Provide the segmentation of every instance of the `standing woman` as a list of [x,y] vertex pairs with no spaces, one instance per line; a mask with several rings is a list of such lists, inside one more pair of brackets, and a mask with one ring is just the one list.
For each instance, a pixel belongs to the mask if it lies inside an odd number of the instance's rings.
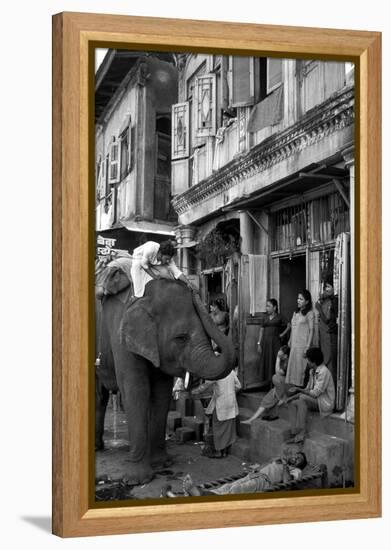
[[266,304],[266,317],[262,320],[257,345],[257,350],[261,357],[260,362],[260,377],[262,381],[270,383],[275,372],[275,367],[277,355],[281,345],[281,339],[284,335],[286,331],[286,323],[282,316],[278,313],[278,303],[276,299],[270,297]]
[[307,362],[306,357],[306,352],[311,346],[314,333],[314,313],[312,307],[312,299],[309,290],[303,290],[298,295],[297,301],[298,307],[292,318],[291,325],[291,333],[289,343],[290,351],[286,379],[286,383],[298,386],[303,386],[306,366]]
[[328,368],[332,374],[334,382],[335,388],[337,387],[337,360],[338,326],[337,322],[338,314],[338,299],[334,292],[332,275],[328,275],[323,279],[324,287],[324,291],[315,306],[318,311],[319,315],[320,341],[320,347],[324,357],[324,363]]

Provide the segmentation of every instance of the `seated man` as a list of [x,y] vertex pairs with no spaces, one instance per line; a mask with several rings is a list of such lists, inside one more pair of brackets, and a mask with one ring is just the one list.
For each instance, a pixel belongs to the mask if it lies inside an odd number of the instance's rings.
[[154,266],[165,266],[173,278],[181,280],[187,284],[191,288],[191,284],[175,264],[173,257],[175,253],[175,248],[172,241],[168,240],[160,243],[149,241],[133,250],[131,272],[134,288],[134,297],[142,297],[144,294],[145,286],[150,280],[160,278],[158,271],[154,270]]
[[184,492],[190,496],[239,494],[264,492],[270,489],[277,483],[285,483],[294,479],[299,480],[302,476],[302,470],[307,466],[307,460],[304,452],[297,452],[286,458],[278,458],[267,464],[255,470],[244,477],[233,482],[227,483],[215,489],[206,490],[198,488],[194,483],[190,475],[186,476],[183,483]]
[[328,368],[323,364],[323,354],[319,347],[308,348],[306,355],[310,369],[308,383],[305,389],[293,387],[288,390],[288,393],[293,395],[289,399],[289,413],[291,425],[291,437],[286,441],[290,443],[303,443],[305,436],[305,432],[307,413],[308,409],[320,412],[321,416],[327,416],[333,412],[335,403],[335,389],[332,375]]

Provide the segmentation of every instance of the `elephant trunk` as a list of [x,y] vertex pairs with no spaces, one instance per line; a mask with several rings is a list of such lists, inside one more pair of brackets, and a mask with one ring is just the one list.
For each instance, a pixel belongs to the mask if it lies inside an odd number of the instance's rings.
[[221,354],[216,356],[209,345],[205,346],[201,346],[196,350],[194,350],[194,359],[192,362],[192,366],[189,370],[195,373],[202,378],[210,380],[222,379],[228,375],[235,366],[235,351],[231,340],[220,331],[213,322],[202,303],[198,294],[193,293],[193,302],[204,329],[207,334],[217,345],[221,350]]

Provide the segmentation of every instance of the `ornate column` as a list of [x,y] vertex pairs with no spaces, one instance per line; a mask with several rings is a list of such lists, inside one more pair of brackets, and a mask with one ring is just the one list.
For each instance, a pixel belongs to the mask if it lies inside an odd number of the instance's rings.
[[348,400],[345,413],[347,421],[354,422],[355,414],[354,406],[355,402],[355,335],[354,331],[355,315],[355,304],[354,300],[355,294],[355,275],[354,271],[355,259],[355,152],[353,144],[352,146],[343,151],[342,154],[345,161],[345,167],[349,169],[350,183],[349,187],[350,193],[350,245],[351,267],[351,316],[352,322],[351,331],[352,335],[351,342],[351,386],[349,390]]

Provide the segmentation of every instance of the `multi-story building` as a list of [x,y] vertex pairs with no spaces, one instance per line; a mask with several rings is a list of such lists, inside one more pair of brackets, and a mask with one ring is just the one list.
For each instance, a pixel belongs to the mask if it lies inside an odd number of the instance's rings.
[[96,74],[95,108],[96,148],[96,210],[97,254],[106,254],[111,248],[133,250],[144,239],[162,240],[175,235],[174,228],[177,222],[177,217],[171,205],[171,105],[177,101],[177,72],[173,54],[148,54],[123,50],[109,50]]
[[297,293],[303,288],[309,288],[315,301],[318,297],[324,272],[333,273],[335,289],[339,296],[338,377],[337,409],[343,410],[354,395],[354,370],[352,366],[350,252],[353,248],[354,153],[354,70],[351,64],[310,60],[184,54],[178,61],[178,102],[172,108],[172,183],[173,205],[178,216],[177,238],[182,243],[181,260],[183,269],[189,273],[200,273],[200,287],[205,303],[218,296],[226,300],[232,318],[236,305],[239,311],[240,351],[239,372],[244,389],[263,386],[258,371],[259,358],[256,349],[260,318],[268,297],[276,298],[285,317],[289,320],[296,306]]

